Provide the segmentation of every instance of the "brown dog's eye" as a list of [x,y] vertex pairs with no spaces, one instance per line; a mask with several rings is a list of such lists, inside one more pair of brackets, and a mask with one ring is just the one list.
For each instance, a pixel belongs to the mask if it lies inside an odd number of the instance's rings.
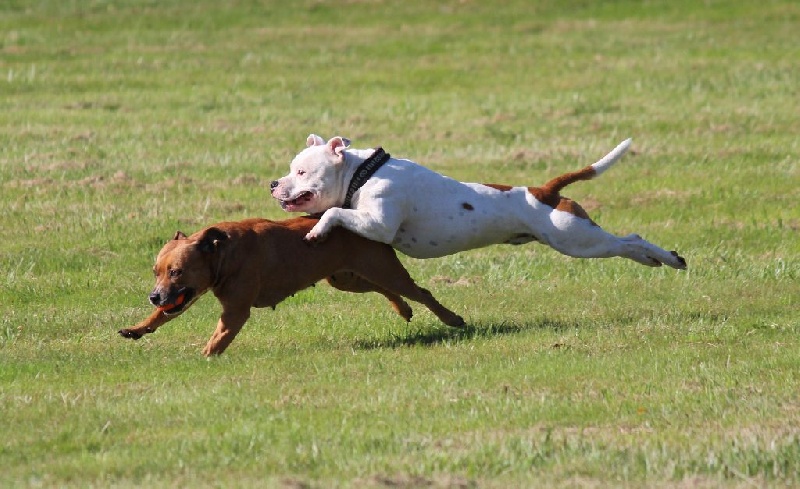
[[180,276],[182,272],[182,270],[178,269],[170,269],[168,273],[170,278],[176,278]]

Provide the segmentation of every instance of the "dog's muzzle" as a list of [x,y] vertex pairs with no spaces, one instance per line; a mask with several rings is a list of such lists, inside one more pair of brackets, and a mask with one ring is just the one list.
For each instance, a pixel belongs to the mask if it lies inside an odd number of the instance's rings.
[[150,302],[166,315],[176,315],[183,311],[194,299],[196,294],[195,290],[188,287],[184,287],[163,297],[161,293],[155,292],[151,293],[149,297]]

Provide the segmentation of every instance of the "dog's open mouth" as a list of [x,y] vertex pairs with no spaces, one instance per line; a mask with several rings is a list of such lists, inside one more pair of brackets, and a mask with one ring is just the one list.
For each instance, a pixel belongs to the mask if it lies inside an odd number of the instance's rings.
[[174,295],[174,299],[170,302],[157,307],[163,314],[169,316],[181,313],[193,300],[196,294],[194,290],[187,287],[182,289]]
[[289,200],[281,200],[280,203],[281,207],[285,210],[289,210],[299,208],[308,203],[312,200],[314,196],[312,192],[306,191],[299,194],[296,198]]

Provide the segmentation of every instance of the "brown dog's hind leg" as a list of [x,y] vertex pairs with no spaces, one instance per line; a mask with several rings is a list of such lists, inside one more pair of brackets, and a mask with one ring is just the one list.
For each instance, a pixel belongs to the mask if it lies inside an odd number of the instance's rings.
[[412,296],[406,294],[406,297],[424,304],[429,309],[443,322],[447,325],[453,327],[461,327],[465,325],[464,319],[438,302],[429,290],[418,286],[412,282],[417,291],[421,294],[420,299],[416,299]]
[[387,244],[386,247],[371,248],[374,253],[363,253],[359,262],[354,268],[354,272],[377,287],[376,291],[383,293],[380,289],[385,289],[388,293],[399,295],[424,305],[440,319],[445,324],[452,327],[462,327],[465,323],[463,318],[445,307],[437,301],[429,291],[418,286],[413,280],[392,249]]
[[410,306],[403,298],[376,285],[351,271],[338,271],[325,279],[333,287],[343,291],[355,293],[377,292],[385,296],[390,302],[393,308],[397,314],[404,318],[407,322],[411,320],[413,312]]
[[147,318],[132,328],[119,330],[118,333],[123,337],[137,340],[147,333],[152,333],[161,326],[176,316],[167,316],[160,310],[156,310]]
[[222,354],[236,336],[248,319],[250,315],[250,308],[249,306],[233,311],[224,309],[218,323],[217,327],[202,352],[204,356],[218,355]]

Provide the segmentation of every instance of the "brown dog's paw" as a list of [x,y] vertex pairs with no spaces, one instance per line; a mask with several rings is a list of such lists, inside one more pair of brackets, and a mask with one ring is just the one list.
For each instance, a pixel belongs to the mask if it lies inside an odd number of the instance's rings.
[[118,331],[119,334],[124,337],[136,340],[140,339],[142,336],[141,334],[137,332],[130,329],[123,329]]
[[461,328],[467,325],[464,319],[460,316],[456,315],[452,322],[448,323],[448,326],[460,328]]
[[413,311],[409,304],[403,300],[399,299],[400,300],[392,301],[392,307],[406,322],[410,322],[413,316]]

